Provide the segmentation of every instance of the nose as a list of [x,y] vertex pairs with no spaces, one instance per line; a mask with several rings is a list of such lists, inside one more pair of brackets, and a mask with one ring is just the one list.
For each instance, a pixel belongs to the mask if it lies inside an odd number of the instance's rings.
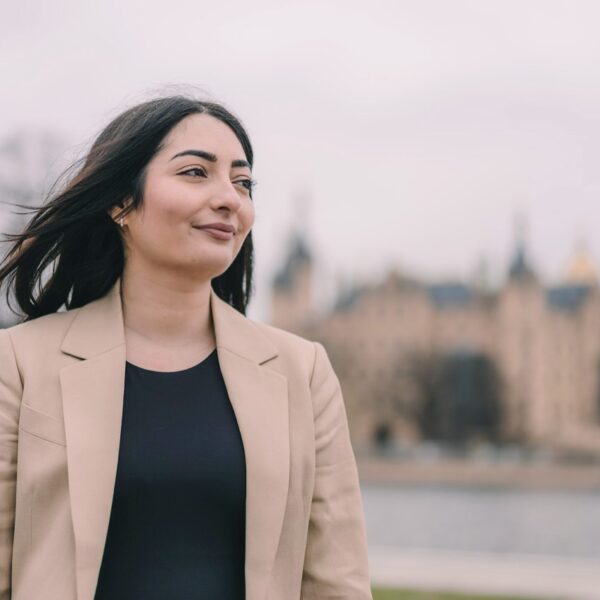
[[227,179],[227,180],[218,183],[212,198],[213,208],[217,209],[226,208],[234,212],[240,208],[241,204],[241,200],[238,192],[232,182]]

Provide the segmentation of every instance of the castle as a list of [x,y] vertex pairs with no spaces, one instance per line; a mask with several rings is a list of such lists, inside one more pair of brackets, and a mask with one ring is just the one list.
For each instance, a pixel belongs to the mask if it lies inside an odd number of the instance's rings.
[[429,283],[392,271],[377,285],[357,285],[345,290],[328,313],[318,313],[312,303],[314,261],[302,235],[294,235],[285,262],[273,281],[271,323],[325,344],[342,386],[354,448],[365,449],[382,442],[412,444],[427,438],[455,441],[492,440],[575,455],[600,456],[600,297],[597,272],[590,254],[582,247],[574,254],[563,280],[558,285],[544,286],[529,263],[523,240],[517,243],[504,285],[494,291],[457,281]]

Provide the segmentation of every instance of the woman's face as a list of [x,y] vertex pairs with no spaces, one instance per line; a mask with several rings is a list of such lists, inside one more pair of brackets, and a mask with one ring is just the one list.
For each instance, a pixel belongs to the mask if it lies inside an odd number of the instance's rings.
[[[240,143],[231,129],[220,120],[205,114],[194,114],[180,121],[165,138],[162,148],[147,165],[142,206],[123,217],[123,231],[126,247],[126,260],[145,269],[152,268],[168,270],[170,274],[179,272],[194,279],[208,280],[221,274],[231,265],[253,225],[255,215],[253,203],[250,197],[251,171]],[[205,228],[211,223],[231,227],[232,233]]]

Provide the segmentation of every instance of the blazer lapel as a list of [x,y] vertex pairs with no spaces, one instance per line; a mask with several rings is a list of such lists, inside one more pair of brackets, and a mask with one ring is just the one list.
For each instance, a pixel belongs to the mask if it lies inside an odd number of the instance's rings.
[[266,596],[268,581],[278,545],[286,506],[289,482],[289,427],[287,378],[263,365],[277,355],[277,349],[255,324],[222,300],[211,289],[211,309],[216,334],[218,359],[231,403],[235,412],[244,447],[246,462],[246,545],[245,567],[247,600],[263,600]]
[[80,308],[63,341],[61,349],[64,353],[83,359],[61,369],[60,373],[66,440],[69,488],[75,543],[77,600],[93,600],[102,558],[112,503],[119,449],[123,401],[126,354],[119,281],[107,295]]
[[[124,389],[126,353],[119,279],[105,296],[79,309],[63,341],[60,350],[81,360],[63,368],[60,373],[67,448],[69,487],[75,544],[78,600],[93,600],[107,534],[118,462]],[[277,349],[255,324],[217,296],[211,288],[210,305],[216,338],[219,363],[232,406],[235,412],[244,447],[246,460],[246,600],[262,600],[265,595],[283,523],[289,480],[289,439],[287,378],[263,365],[277,356]]]

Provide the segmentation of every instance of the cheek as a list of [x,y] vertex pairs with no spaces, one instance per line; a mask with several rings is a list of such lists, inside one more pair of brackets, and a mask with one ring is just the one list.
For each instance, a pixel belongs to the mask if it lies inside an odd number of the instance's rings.
[[152,186],[144,195],[144,210],[143,219],[154,227],[159,227],[172,224],[183,221],[187,215],[187,204],[185,196],[175,186],[163,184],[159,182]]
[[240,224],[243,228],[243,234],[236,237],[240,238],[236,241],[236,254],[241,248],[241,247],[248,236],[252,227],[254,223],[255,217],[255,213],[254,206],[250,205],[249,207],[246,207],[238,213],[238,216]]
[[250,204],[244,209],[242,218],[244,223],[244,227],[248,230],[252,228],[255,220],[255,211],[254,204],[250,200]]

